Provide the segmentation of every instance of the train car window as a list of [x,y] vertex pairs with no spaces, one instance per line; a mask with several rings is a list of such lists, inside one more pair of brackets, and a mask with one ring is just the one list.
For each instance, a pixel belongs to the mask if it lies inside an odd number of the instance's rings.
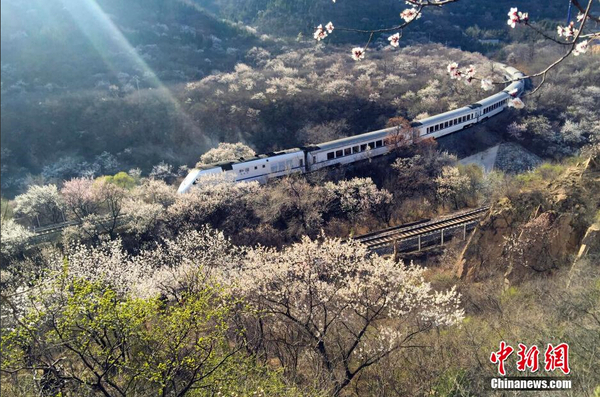
[[367,146],[366,144],[362,144],[360,147],[361,152],[366,151],[367,147]]
[[382,140],[378,140],[377,142],[376,140],[376,147],[378,148],[383,146],[383,142]]
[[277,166],[276,164],[272,164],[270,168],[272,173],[278,172],[277,171]]
[[344,154],[345,156],[353,154],[350,152],[352,152],[351,148],[347,148],[345,149],[344,150]]
[[337,152],[336,150],[336,158],[342,157],[343,156],[343,152],[342,150],[338,150]]
[[287,160],[286,163],[286,168],[290,169],[293,167],[293,163],[292,160]]
[[370,149],[376,148],[375,147],[375,142],[369,142],[368,145]]
[[280,171],[284,171],[286,167],[285,166],[285,161],[284,163],[283,161],[278,163],[278,170]]
[[303,167],[303,159],[300,159],[299,162],[299,166],[302,167]]
[[355,146],[352,148],[352,152],[355,153],[361,152],[360,151],[360,150],[359,146]]
[[330,160],[335,158],[335,155],[333,151],[332,152],[328,152],[327,155],[327,160]]

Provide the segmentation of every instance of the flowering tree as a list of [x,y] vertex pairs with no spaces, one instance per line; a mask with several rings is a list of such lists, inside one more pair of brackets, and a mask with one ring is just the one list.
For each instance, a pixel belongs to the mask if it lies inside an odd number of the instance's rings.
[[41,223],[57,223],[64,220],[64,202],[56,186],[57,185],[31,185],[26,193],[20,195],[15,198],[15,206],[14,210],[16,214],[25,216],[34,224],[41,226]]
[[152,179],[162,180],[168,183],[173,183],[177,175],[173,170],[173,166],[163,161],[157,165],[153,166],[149,176]]
[[453,203],[456,209],[458,209],[460,200],[467,192],[470,186],[470,180],[468,176],[462,175],[457,167],[447,166],[442,169],[441,174],[435,180],[437,187],[437,194],[443,202],[449,201]]
[[418,130],[410,126],[410,121],[403,117],[394,117],[387,120],[386,127],[393,129],[386,139],[386,144],[392,148],[397,150],[408,145],[413,144],[418,136]]
[[249,158],[253,157],[257,154],[249,147],[240,142],[234,144],[230,143],[219,143],[218,147],[210,150],[201,156],[199,165],[208,164],[224,161],[233,161],[242,158]]
[[337,395],[363,370],[397,350],[411,347],[411,340],[418,334],[439,326],[447,326],[459,323],[463,316],[458,293],[453,289],[446,292],[435,292],[423,277],[424,269],[411,265],[407,266],[379,256],[370,254],[364,246],[354,242],[343,243],[335,239],[311,240],[306,237],[300,242],[280,251],[259,247],[249,251],[240,274],[239,290],[253,305],[261,316],[254,327],[249,326],[248,335],[250,342],[274,352],[286,368],[293,369],[298,362],[307,359],[313,362],[313,373],[304,375],[320,380],[324,385],[330,385],[332,394]]
[[[580,11],[576,22],[571,22],[566,26],[557,26],[556,36],[549,35],[541,28],[529,21],[529,13],[520,11],[516,8],[511,8],[508,14],[508,25],[512,28],[522,25],[534,30],[543,37],[567,48],[565,53],[541,71],[526,76],[521,79],[541,77],[541,81],[533,91],[534,92],[544,83],[548,72],[557,65],[571,55],[578,56],[587,52],[590,40],[600,38],[600,33],[592,31],[586,32],[585,28],[586,22],[591,21],[600,22],[600,17],[590,12],[595,0],[588,0],[582,4],[579,0],[570,0],[572,5]],[[368,39],[364,47],[354,47],[351,51],[352,58],[357,61],[363,60],[370,44],[376,34],[392,33],[388,40],[391,47],[398,47],[403,31],[406,27],[424,14],[427,8],[445,6],[459,0],[405,0],[410,7],[400,13],[401,22],[397,25],[388,28],[367,30],[335,27],[331,21],[326,26],[320,25],[316,27],[314,34],[315,40],[320,41],[332,34],[334,30],[368,34]],[[472,65],[461,70],[458,64],[454,62],[449,64],[447,69],[453,79],[459,79],[464,78],[469,85],[473,80],[480,80],[481,86],[484,90],[490,90],[494,84],[503,84],[508,81],[494,82],[491,77],[476,77],[476,70]],[[523,106],[522,101],[517,98],[510,102],[510,105],[519,108]]]
[[89,178],[75,178],[68,181],[64,182],[61,192],[66,204],[66,206],[69,211],[76,219],[80,221],[86,217],[96,212],[99,204],[97,201],[92,189],[93,185],[93,180]]
[[9,256],[14,255],[21,251],[27,244],[28,240],[33,234],[29,232],[26,228],[16,223],[11,219],[3,219],[1,223],[1,252],[3,256]]
[[188,194],[177,196],[175,203],[168,208],[165,215],[166,222],[172,230],[185,230],[209,224],[216,228],[230,232],[237,232],[242,229],[250,217],[248,203],[260,188],[258,182],[236,183],[222,179],[212,180],[208,178],[212,183],[202,184]]
[[351,220],[356,221],[371,213],[378,214],[385,222],[389,221],[390,214],[388,210],[393,197],[391,193],[384,189],[379,190],[370,178],[354,178],[350,180],[344,180],[337,183],[327,182],[324,187],[330,198],[333,211],[338,211],[347,215]]

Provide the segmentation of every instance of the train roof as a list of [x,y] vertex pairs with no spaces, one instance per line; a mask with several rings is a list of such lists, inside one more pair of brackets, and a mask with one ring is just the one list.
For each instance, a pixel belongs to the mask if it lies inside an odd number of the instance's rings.
[[501,91],[500,92],[485,98],[477,102],[479,104],[482,106],[487,106],[491,104],[495,103],[502,99],[504,99],[511,96],[506,93],[507,92]]
[[472,111],[472,107],[471,109],[470,106],[466,106],[460,108],[429,117],[418,121],[422,125],[436,124],[438,122],[447,120],[450,118],[459,116]]
[[370,132],[360,134],[348,137],[322,143],[317,144],[317,145],[305,148],[309,152],[320,150],[326,150],[333,149],[341,147],[351,146],[355,144],[365,143],[373,139],[379,139],[387,136],[390,131],[394,129],[394,127],[390,127],[392,128],[388,128]]

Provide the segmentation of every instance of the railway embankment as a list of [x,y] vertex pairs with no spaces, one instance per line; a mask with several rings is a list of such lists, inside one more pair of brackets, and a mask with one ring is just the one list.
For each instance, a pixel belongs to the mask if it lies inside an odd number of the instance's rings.
[[500,272],[509,286],[542,274],[549,274],[566,266],[575,266],[580,260],[600,264],[600,245],[596,240],[600,234],[600,155],[572,165],[563,167],[555,176],[550,172],[543,178],[539,177],[540,173],[528,175],[522,178],[522,186],[518,191],[510,193],[493,204],[489,211],[472,233],[457,261],[455,270],[458,277],[467,281],[479,281],[495,276]]

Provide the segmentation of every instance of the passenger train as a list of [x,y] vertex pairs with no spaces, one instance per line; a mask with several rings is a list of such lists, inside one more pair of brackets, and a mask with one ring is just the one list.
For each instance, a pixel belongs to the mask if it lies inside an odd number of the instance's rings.
[[[397,134],[398,128],[392,127],[323,143],[308,147],[291,149],[259,155],[248,159],[241,158],[237,161],[222,162],[205,166],[191,170],[179,187],[178,194],[188,192],[202,177],[213,175],[222,175],[236,182],[253,181],[264,183],[270,179],[294,173],[306,173],[338,164],[347,164],[388,153],[395,144],[394,134]],[[420,120],[414,121],[411,125],[415,139],[437,138],[468,127],[485,120],[503,111],[511,98],[521,96],[525,87],[524,74],[515,68],[495,62],[494,67],[503,71],[508,80],[516,80],[501,91],[473,104]]]

